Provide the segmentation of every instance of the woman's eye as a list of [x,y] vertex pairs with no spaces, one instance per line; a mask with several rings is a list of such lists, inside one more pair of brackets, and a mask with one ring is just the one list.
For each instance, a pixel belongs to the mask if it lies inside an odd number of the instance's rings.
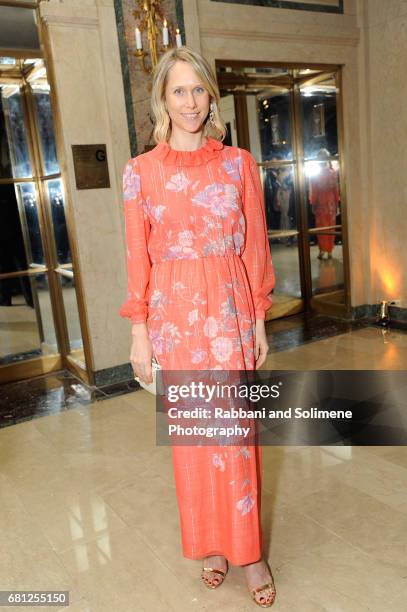
[[204,89],[203,87],[197,87],[198,88],[196,88],[198,92],[199,90],[199,93],[201,93],[205,90]]

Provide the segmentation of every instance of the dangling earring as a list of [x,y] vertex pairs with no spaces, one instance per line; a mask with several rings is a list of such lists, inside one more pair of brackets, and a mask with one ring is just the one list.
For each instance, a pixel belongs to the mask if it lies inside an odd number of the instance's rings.
[[209,121],[209,122],[212,126],[216,126],[215,125],[214,116],[215,118],[214,111],[214,107],[212,103],[210,106]]

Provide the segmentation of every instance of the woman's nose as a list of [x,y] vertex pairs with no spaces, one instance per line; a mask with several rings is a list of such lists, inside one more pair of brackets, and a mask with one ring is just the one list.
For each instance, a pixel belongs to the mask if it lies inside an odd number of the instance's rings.
[[187,102],[187,106],[193,108],[197,105],[196,104],[194,96],[192,92],[190,92],[188,93]]

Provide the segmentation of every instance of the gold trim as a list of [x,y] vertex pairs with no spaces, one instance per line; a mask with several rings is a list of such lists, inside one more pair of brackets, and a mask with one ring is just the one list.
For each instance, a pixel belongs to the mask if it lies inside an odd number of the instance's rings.
[[[86,371],[82,370],[77,375],[83,380],[88,380],[90,384],[94,384],[94,373],[95,367],[91,347],[88,317],[85,302],[83,283],[79,262],[78,242],[72,207],[72,196],[68,176],[68,165],[63,144],[64,140],[63,135],[62,122],[56,86],[56,73],[52,55],[48,23],[43,20],[38,12],[39,35],[44,54],[44,61],[50,86],[50,95],[52,112],[54,123],[55,138],[58,160],[64,187],[65,201],[65,215],[73,268],[75,272],[75,287],[77,299],[78,310],[86,367]],[[66,358],[66,366],[70,366],[71,362]]]
[[40,266],[37,268],[32,268],[19,271],[4,273],[0,273],[0,280],[11,278],[14,278],[22,276],[36,276],[40,274],[46,274],[49,272],[49,268],[45,266],[40,268]]
[[44,375],[56,371],[60,370],[64,367],[63,364],[61,355],[47,355],[27,360],[17,363],[12,363],[0,366],[0,384],[17,381]]
[[340,153],[339,160],[339,180],[341,199],[342,244],[344,283],[345,311],[346,316],[350,318],[352,309],[351,300],[350,256],[349,241],[349,230],[346,177],[346,166],[344,157],[345,145],[345,135],[343,105],[343,67],[340,67],[336,75],[336,85],[339,93],[336,97],[336,102],[338,138],[338,149]]
[[323,234],[324,230],[334,230],[339,228],[340,230],[342,227],[342,225],[338,224],[334,225],[326,226],[320,226],[316,228],[310,228],[308,229],[308,233],[312,233],[310,234],[321,232],[322,232]]
[[271,239],[278,238],[282,238],[294,236],[298,236],[300,231],[296,230],[268,230],[268,237]]
[[277,301],[272,304],[272,306],[266,313],[265,321],[268,321],[298,314],[304,311],[304,302],[302,298],[296,298],[292,297],[281,303]]
[[291,161],[289,160],[274,161],[268,160],[270,161],[257,162],[258,166],[265,169],[270,168],[278,167],[291,166],[295,165],[298,162],[294,160]]
[[29,1],[25,2],[21,2],[10,0],[0,0],[0,6],[8,7],[21,8],[29,8],[34,9],[38,8],[39,0],[37,1],[34,0],[30,2]]
[[5,57],[12,57],[18,59],[32,59],[41,58],[42,56],[41,50],[16,48],[15,49],[5,48],[0,48],[0,56]]
[[83,367],[82,362],[83,364],[83,357],[80,361],[75,358],[75,351],[72,351],[71,354],[67,355],[67,364],[69,364],[68,369],[87,385],[91,385],[94,384],[90,382],[90,378],[87,371]]

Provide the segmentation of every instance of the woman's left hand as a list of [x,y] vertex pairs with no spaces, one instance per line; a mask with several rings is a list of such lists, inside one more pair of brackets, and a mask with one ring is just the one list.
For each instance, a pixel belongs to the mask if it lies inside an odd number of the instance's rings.
[[267,337],[265,327],[265,321],[260,319],[256,319],[256,330],[255,349],[256,369],[258,369],[262,366],[265,361],[267,357],[269,346],[267,341]]

